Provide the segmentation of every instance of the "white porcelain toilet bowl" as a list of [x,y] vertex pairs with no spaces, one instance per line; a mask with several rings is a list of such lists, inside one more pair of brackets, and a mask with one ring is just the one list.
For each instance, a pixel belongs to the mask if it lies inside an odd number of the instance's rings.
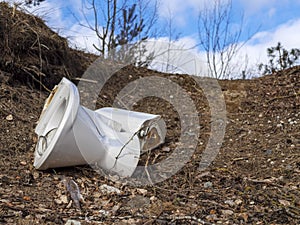
[[118,173],[121,176],[131,176],[137,166],[141,152],[155,148],[165,141],[166,127],[164,122],[159,115],[136,112],[113,108],[103,108],[93,111],[80,105],[80,100],[78,91],[76,86],[64,77],[61,82],[53,89],[45,104],[35,131],[38,136],[38,140],[35,151],[34,165],[37,169],[44,170],[44,169],[89,164],[96,164],[103,169]]

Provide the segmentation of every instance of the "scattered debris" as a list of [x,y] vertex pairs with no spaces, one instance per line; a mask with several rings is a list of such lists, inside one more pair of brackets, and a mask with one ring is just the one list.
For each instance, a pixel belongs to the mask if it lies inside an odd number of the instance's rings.
[[64,224],[67,225],[81,225],[81,222],[74,220],[69,220]]
[[240,199],[237,199],[233,202],[237,205],[239,205],[243,203],[244,202]]
[[55,199],[54,201],[58,204],[68,204],[69,203],[68,198],[66,195],[61,195],[59,199]]
[[226,200],[224,203],[232,207],[234,207],[235,203],[233,200]]
[[20,164],[24,166],[28,164],[27,163],[26,161],[21,161]]
[[101,190],[103,194],[109,194],[107,195],[114,194],[119,194],[117,195],[121,194],[121,191],[119,189],[112,186],[106,185],[108,184],[104,184],[100,186],[100,190]]
[[280,201],[278,202],[284,206],[290,206],[291,204],[289,201],[282,199],[277,200]]
[[235,213],[231,210],[221,210],[222,214],[226,216],[229,216],[234,214]]
[[[66,189],[70,195],[71,199],[72,199],[76,207],[76,208],[81,209],[80,204],[80,202],[83,202],[84,200],[81,194],[78,186],[76,182],[70,178],[68,177],[63,177],[62,181],[66,188]],[[64,203],[66,202],[61,201]]]
[[213,186],[212,182],[206,182],[203,184],[204,188],[211,188]]
[[137,191],[139,194],[146,195],[148,191],[145,189],[137,188]]

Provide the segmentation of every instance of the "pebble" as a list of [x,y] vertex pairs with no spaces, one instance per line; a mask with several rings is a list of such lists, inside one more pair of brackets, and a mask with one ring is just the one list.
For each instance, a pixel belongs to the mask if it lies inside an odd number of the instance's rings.
[[235,203],[233,200],[226,200],[224,203],[232,207],[236,204]]
[[272,150],[271,149],[267,149],[265,152],[265,154],[269,155],[272,154]]
[[226,216],[229,216],[234,214],[235,213],[231,210],[221,210],[222,214]]
[[116,188],[112,186],[106,185],[108,184],[104,184],[100,186],[100,189],[103,193],[108,194],[121,194],[121,193],[120,189]]
[[240,205],[243,201],[241,199],[237,199],[234,201],[236,205]]
[[143,195],[146,195],[147,194],[147,190],[145,189],[139,189],[138,187],[137,192]]
[[39,172],[33,172],[33,177],[35,180],[39,178]]
[[211,188],[213,186],[212,182],[205,182],[204,184],[204,188]]
[[65,204],[69,203],[68,202],[68,199],[66,195],[62,195],[60,198],[61,202]]
[[100,211],[99,209],[99,213],[103,216],[109,216],[110,214],[110,212],[106,210],[101,209]]
[[153,196],[151,196],[150,199],[151,203],[152,202],[157,200],[157,197]]
[[163,150],[165,152],[170,152],[172,150],[168,147],[163,147],[162,151]]
[[20,164],[24,166],[28,164],[24,161],[21,161]]
[[13,120],[13,116],[11,114],[7,116],[6,117],[7,122],[8,121],[12,121]]
[[286,206],[290,206],[290,202],[286,200],[278,199],[280,200],[278,200],[281,205]]
[[81,225],[81,222],[74,220],[68,220],[65,225]]

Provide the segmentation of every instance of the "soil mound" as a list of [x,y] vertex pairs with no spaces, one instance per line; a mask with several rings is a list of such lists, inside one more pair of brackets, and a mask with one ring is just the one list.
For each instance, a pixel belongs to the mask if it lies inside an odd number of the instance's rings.
[[95,56],[78,51],[69,48],[67,40],[56,33],[46,26],[43,20],[37,17],[16,9],[15,7],[10,7],[6,2],[0,2],[0,62],[0,70],[7,72],[11,74],[10,81],[12,83],[18,81],[32,85],[36,87],[41,86],[45,89],[50,89],[61,80],[62,76],[70,79],[81,76],[87,67],[95,58]]

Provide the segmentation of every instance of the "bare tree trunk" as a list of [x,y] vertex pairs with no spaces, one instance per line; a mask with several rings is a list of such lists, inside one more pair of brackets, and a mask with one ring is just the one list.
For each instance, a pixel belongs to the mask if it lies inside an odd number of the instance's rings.
[[231,29],[232,21],[232,0],[228,0],[225,4],[222,0],[212,0],[212,6],[206,6],[204,10],[199,13],[199,18],[198,25],[200,45],[206,53],[207,63],[209,68],[210,76],[216,78],[228,78],[232,72],[230,66],[231,61],[245,42],[240,43],[240,39],[243,29],[243,20],[241,17],[241,22],[239,28],[235,30]]
[[[93,24],[91,24],[91,18],[88,18],[84,12],[84,15],[87,25],[82,25],[94,31],[98,38],[101,45],[92,44],[99,52],[102,57],[114,59],[124,59],[128,62],[128,59],[138,60],[142,58],[142,53],[145,57],[145,47],[140,43],[148,38],[150,33],[157,19],[157,2],[152,0],[140,0],[130,5],[129,1],[125,0],[103,0],[99,1],[93,0],[85,0],[87,4],[87,9],[93,11]],[[154,3],[154,8],[152,7],[153,1]]]

